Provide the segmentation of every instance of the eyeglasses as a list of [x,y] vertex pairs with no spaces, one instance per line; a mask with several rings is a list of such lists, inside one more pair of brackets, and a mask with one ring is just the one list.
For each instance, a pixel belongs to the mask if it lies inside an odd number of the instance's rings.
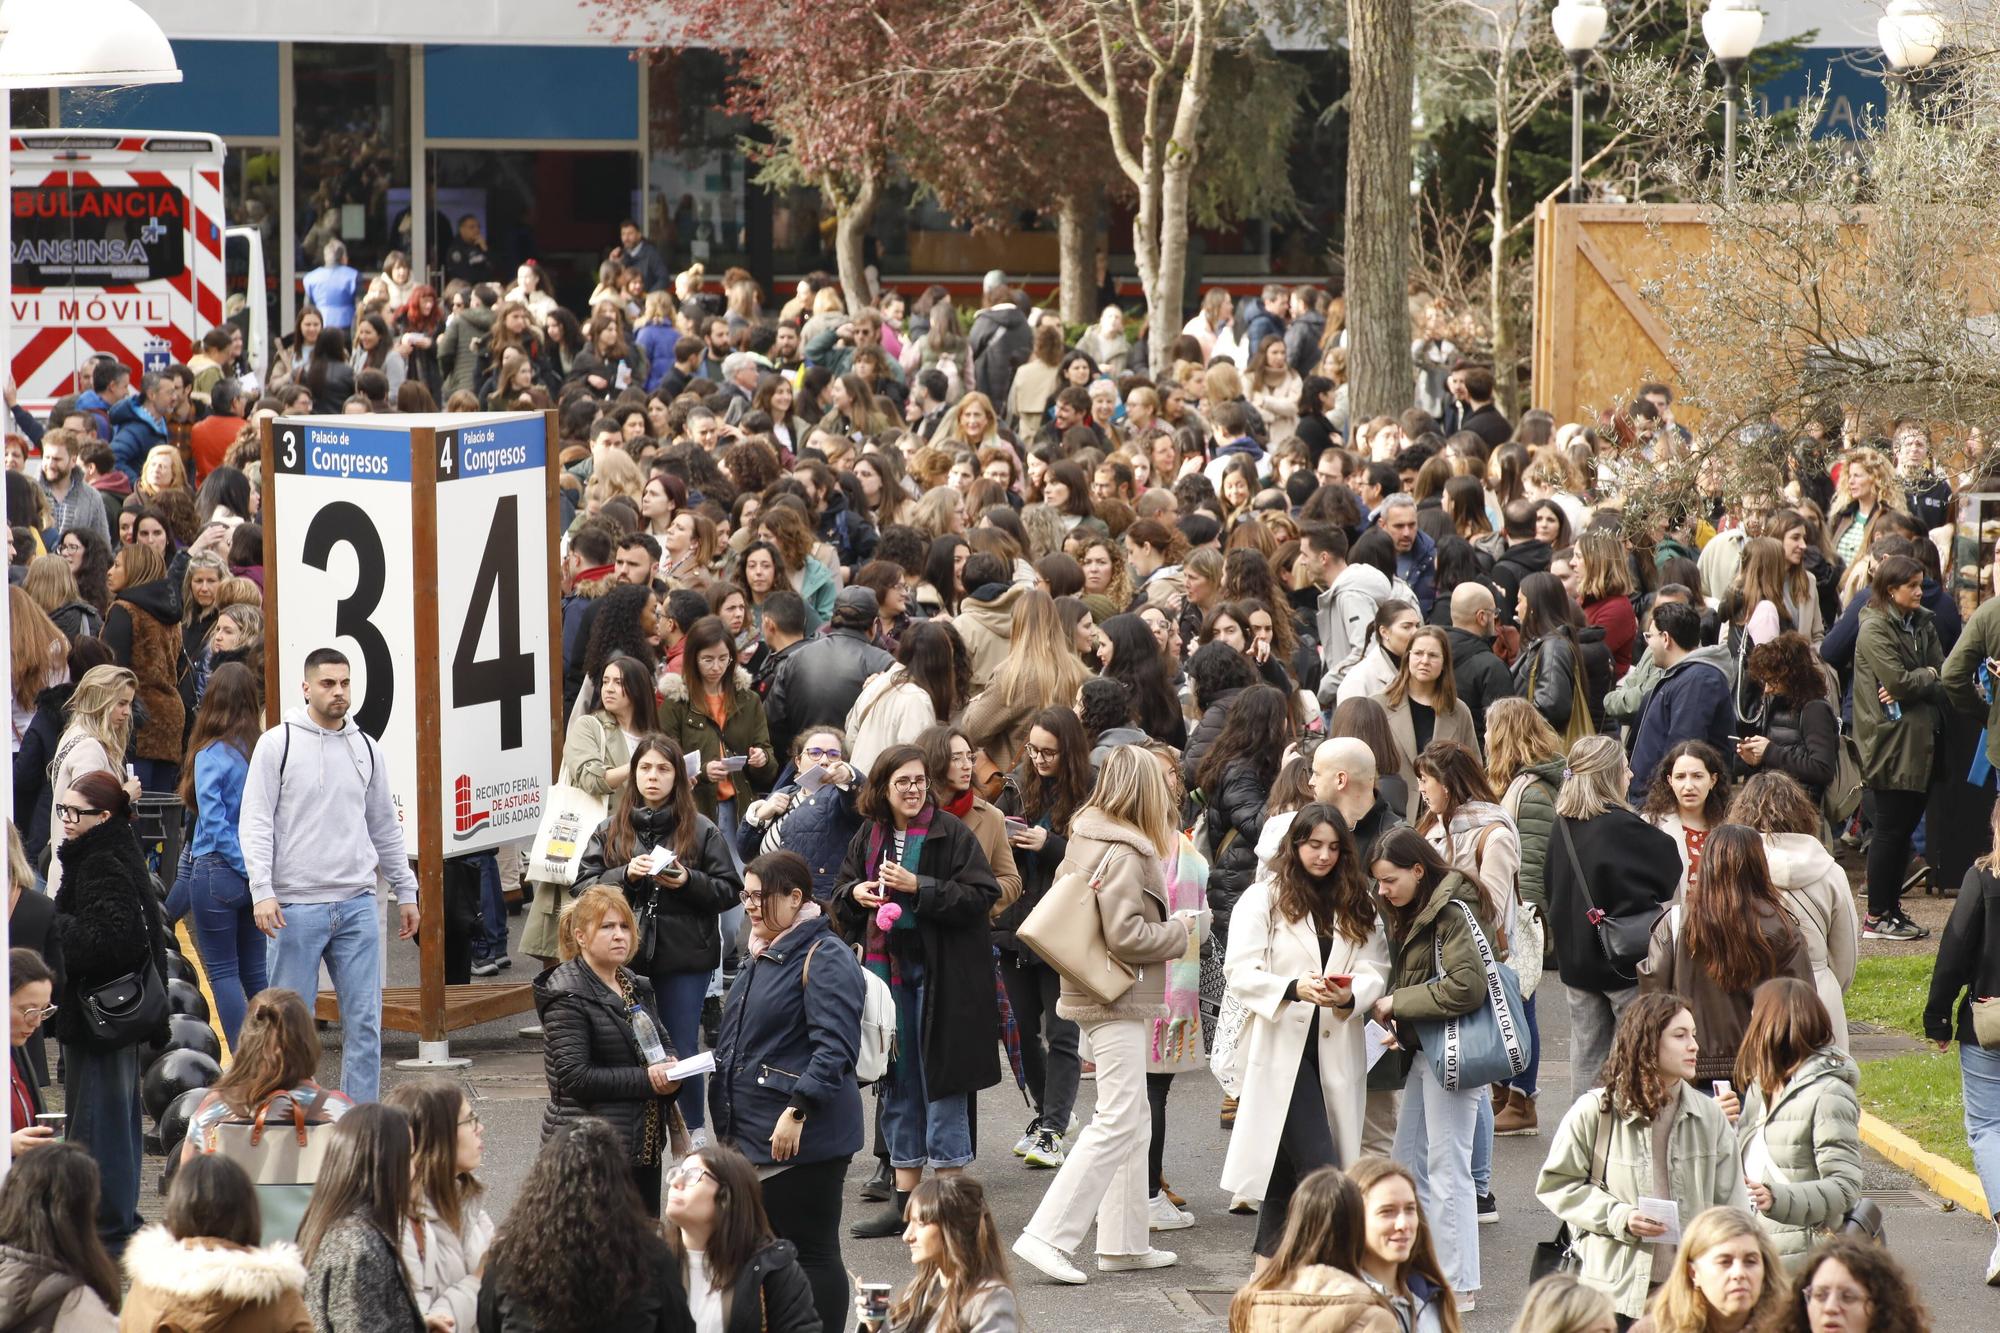
[[483,1127],[483,1122],[476,1111],[468,1109],[464,1118],[460,1119],[457,1123],[460,1128],[471,1127],[478,1128]]
[[916,792],[926,790],[928,783],[927,777],[913,777],[892,779],[891,785],[894,790],[905,792]]
[[106,814],[105,809],[59,803],[56,807],[57,818],[64,824],[76,823],[86,817]]
[[38,1024],[52,1017],[58,1012],[59,1005],[52,1003],[45,1006],[37,1007],[31,1006],[15,1008],[14,1013],[24,1021],[33,1024]]
[[1802,1294],[1806,1305],[1824,1308],[1847,1308],[1865,1306],[1869,1301],[1868,1293],[1853,1287],[1812,1286],[1805,1289]]
[[1025,747],[1026,754],[1033,760],[1053,760],[1057,758],[1060,751],[1054,747],[1042,747],[1029,742]]
[[666,1180],[670,1187],[690,1187],[706,1177],[712,1179],[701,1164],[697,1162],[688,1162],[677,1168],[667,1175]]
[[837,747],[828,748],[814,747],[809,747],[801,751],[804,757],[817,760],[833,760],[838,761],[843,758],[843,752]]

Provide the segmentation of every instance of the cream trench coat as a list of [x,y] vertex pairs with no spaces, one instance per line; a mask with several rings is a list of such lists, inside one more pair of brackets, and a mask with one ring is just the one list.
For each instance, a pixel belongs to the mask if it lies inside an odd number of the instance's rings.
[[[1244,1052],[1237,1134],[1231,1134],[1220,1184],[1231,1196],[1263,1200],[1308,1036],[1317,1028],[1320,1083],[1333,1139],[1341,1165],[1359,1159],[1367,1072],[1364,1039],[1367,1007],[1387,991],[1391,960],[1386,936],[1379,919],[1364,945],[1336,934],[1324,969],[1310,921],[1287,922],[1275,911],[1273,883],[1261,875],[1241,896],[1232,915],[1224,970],[1227,989],[1250,1011],[1240,1039]],[[1288,984],[1297,977],[1322,972],[1354,977],[1355,1010],[1343,1019],[1338,1011],[1283,998]]]

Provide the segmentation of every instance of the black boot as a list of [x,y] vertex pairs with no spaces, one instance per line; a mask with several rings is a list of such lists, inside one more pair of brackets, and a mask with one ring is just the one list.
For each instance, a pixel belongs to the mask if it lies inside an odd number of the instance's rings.
[[894,1190],[894,1201],[876,1213],[857,1222],[850,1228],[850,1236],[859,1239],[883,1238],[900,1235],[905,1227],[905,1211],[910,1198],[910,1191]]
[[888,1202],[892,1196],[894,1185],[894,1174],[887,1157],[877,1158],[877,1168],[861,1189],[860,1196],[864,1201],[879,1202]]

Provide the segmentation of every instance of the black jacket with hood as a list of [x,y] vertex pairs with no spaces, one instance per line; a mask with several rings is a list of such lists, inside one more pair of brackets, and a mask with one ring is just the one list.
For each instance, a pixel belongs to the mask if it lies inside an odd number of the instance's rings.
[[[541,1120],[544,1141],[564,1125],[592,1115],[611,1123],[636,1161],[636,1144],[648,1103],[672,1101],[654,1093],[644,1057],[622,997],[605,985],[581,958],[564,962],[537,977],[533,985],[537,1015],[544,1028],[544,1063],[549,1099]],[[638,1003],[652,1019],[670,1061],[678,1058],[659,1013],[650,981],[626,969]]]
[[969,351],[973,363],[975,387],[1002,411],[1008,400],[1015,373],[1032,352],[1033,334],[1025,313],[1015,305],[1008,303],[982,311],[975,320],[968,337]]
[[[612,819],[603,820],[593,834],[578,868],[575,892],[599,883],[622,891],[640,921],[640,941],[631,960],[635,970],[652,978],[671,973],[711,972],[721,961],[719,916],[739,901],[741,882],[720,831],[707,817],[695,814],[694,854],[680,858],[689,878],[677,889],[655,879],[634,882],[627,879],[628,858],[607,865],[606,842]],[[673,848],[675,810],[671,804],[654,810],[641,802],[633,804],[632,819],[639,849]]]

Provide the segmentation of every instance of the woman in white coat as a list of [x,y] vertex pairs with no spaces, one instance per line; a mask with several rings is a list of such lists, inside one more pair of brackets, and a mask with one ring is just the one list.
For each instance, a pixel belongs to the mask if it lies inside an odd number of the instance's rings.
[[1848,876],[1819,840],[1820,813],[1801,785],[1787,774],[1769,770],[1752,775],[1729,807],[1728,822],[1748,825],[1761,835],[1773,884],[1803,937],[1816,990],[1831,1019],[1832,1045],[1844,1053],[1850,1050],[1843,994],[1855,977],[1860,925]]
[[1298,1181],[1322,1165],[1350,1165],[1359,1159],[1367,1069],[1363,1014],[1388,988],[1388,944],[1374,907],[1364,864],[1345,818],[1330,804],[1310,804],[1293,817],[1273,877],[1256,879],[1235,905],[1224,971],[1228,989],[1249,1012],[1238,1042],[1244,1053],[1238,1122],[1257,1131],[1231,1135],[1220,1184],[1231,1196],[1261,1202],[1255,1250],[1260,1271],[1280,1240],[1289,1201]]
[[457,1081],[434,1077],[399,1085],[383,1100],[408,1116],[413,1141],[411,1214],[404,1227],[400,1252],[417,1306],[429,1322],[447,1315],[459,1330],[475,1329],[481,1276],[496,1227],[480,1200],[482,1187],[475,1174],[483,1158],[483,1127]]

